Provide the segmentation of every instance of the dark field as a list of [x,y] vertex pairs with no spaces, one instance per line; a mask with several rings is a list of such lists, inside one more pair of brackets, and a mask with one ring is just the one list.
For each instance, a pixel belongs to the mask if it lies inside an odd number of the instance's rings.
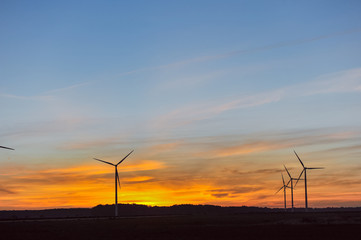
[[30,220],[0,221],[0,239],[75,239],[258,239],[300,239],[304,240],[311,239],[361,239],[361,213],[357,212],[337,213],[253,213],[235,215],[173,216],[134,217],[114,219],[101,218]]

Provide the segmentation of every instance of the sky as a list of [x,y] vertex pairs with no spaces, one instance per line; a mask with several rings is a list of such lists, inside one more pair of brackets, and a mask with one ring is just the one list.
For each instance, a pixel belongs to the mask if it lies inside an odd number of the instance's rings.
[[[24,1],[2,0],[0,4],[0,146],[14,147],[15,151],[0,148],[0,210],[87,207],[114,203],[114,168],[92,159],[97,158],[116,163],[132,150],[135,150],[119,167],[120,182],[119,202],[166,206],[177,204],[212,204],[227,206],[283,207],[283,193],[274,194],[282,185],[281,173],[288,180],[282,164],[287,166],[293,178],[298,176],[303,168],[293,153],[294,149],[307,167],[326,167],[321,170],[314,170],[307,172],[309,207],[361,207],[361,2],[356,0],[298,1],[275,0],[241,1],[110,1]],[[295,207],[304,207],[304,183],[300,181],[295,190]]]

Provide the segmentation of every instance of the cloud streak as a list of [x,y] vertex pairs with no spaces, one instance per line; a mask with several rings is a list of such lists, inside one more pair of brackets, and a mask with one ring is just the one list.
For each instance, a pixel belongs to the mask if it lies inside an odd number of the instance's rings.
[[56,100],[56,95],[53,94],[55,94],[79,88],[90,84],[94,82],[92,81],[87,81],[89,82],[85,82],[61,88],[49,90],[42,94],[33,96],[24,96],[6,93],[0,93],[0,98],[11,99],[16,100],[35,101],[42,101],[47,102]]
[[189,59],[168,64],[153,67],[149,67],[131,71],[119,74],[118,76],[124,76],[128,75],[147,71],[160,70],[180,67],[191,64],[209,61],[237,56],[245,54],[250,54],[279,48],[298,45],[302,44],[321,40],[334,37],[346,35],[359,32],[361,31],[361,28],[357,28],[344,31],[336,32],[329,34],[321,35],[313,37],[303,39],[286,41],[262,46],[248,49],[240,50],[236,50],[224,53],[213,55],[203,56]]
[[224,101],[224,103],[219,104],[220,101],[208,103],[195,104],[174,110],[164,115],[157,118],[154,122],[153,126],[158,128],[167,126],[172,128],[190,124],[202,120],[209,119],[228,111],[239,109],[258,107],[267,104],[274,103],[291,98],[302,97],[313,95],[329,94],[334,93],[360,92],[361,86],[361,68],[356,68],[329,74],[323,75],[312,81],[292,86],[284,87],[278,89],[252,95],[242,96],[230,101]]
[[[122,187],[120,194],[123,203],[140,203],[154,205],[167,205],[187,203],[200,204],[216,204],[234,206],[246,205],[276,207],[282,205],[282,198],[273,194],[281,183],[279,174],[282,170],[281,164],[278,169],[274,163],[278,163],[273,160],[268,163],[264,160],[262,164],[263,168],[259,168],[259,163],[255,162],[251,164],[248,159],[245,163],[241,158],[236,158],[223,162],[231,156],[240,156],[237,150],[234,155],[216,156],[217,161],[213,161],[214,156],[202,155],[204,159],[200,160],[181,151],[182,155],[174,154],[165,160],[159,161],[136,159],[119,168]],[[10,168],[5,165],[1,170],[7,174],[2,184],[12,191],[0,196],[0,204],[4,207],[9,199],[13,200],[12,206],[19,209],[30,208],[75,207],[86,207],[113,202],[114,170],[106,165],[94,163],[83,165],[76,165],[71,167],[44,169],[39,170],[24,168],[20,170],[14,165]],[[348,191],[353,191],[361,186],[361,182],[359,178],[359,168],[352,167],[341,172],[339,168],[333,169],[329,167],[327,174],[320,172],[310,174],[310,202],[317,204],[328,202],[328,206],[338,204],[325,194],[339,192],[337,199],[341,201],[341,196],[347,196],[345,185],[352,186]],[[264,135],[270,145],[274,141],[274,145],[282,147],[279,143],[287,140],[290,136],[301,142],[303,137],[312,138],[312,130],[307,134],[300,130],[298,134],[294,132]],[[316,131],[319,136],[314,142],[333,141],[346,141],[351,136],[337,132],[332,132],[328,129],[324,129],[325,133],[321,135],[322,130]],[[179,145],[175,144],[155,144],[154,150],[160,154]],[[203,138],[189,143],[182,142],[182,148],[188,144],[193,145],[197,143],[207,146]],[[241,154],[250,154],[269,153],[269,148]],[[243,148],[252,147],[252,143],[259,144],[253,140],[244,144]],[[349,201],[351,205],[355,204],[350,195],[343,201]],[[284,147],[290,157],[294,157],[289,147]],[[328,136],[344,136],[334,138],[330,140]],[[296,204],[302,204],[301,200],[297,200]],[[268,158],[272,159],[272,154],[268,154]],[[227,148],[218,147],[223,151]],[[277,139],[282,135],[284,139]],[[297,164],[296,158],[293,164]],[[50,201],[48,195],[52,196]],[[207,148],[202,149],[207,152]]]
[[0,98],[4,98],[18,100],[35,101],[46,101],[53,100],[54,98],[53,96],[49,95],[31,96],[24,96],[9,94],[4,93],[0,93]]
[[60,88],[55,89],[46,91],[45,93],[47,94],[52,93],[58,93],[66,91],[75,89],[85,86],[89,85],[95,81],[86,81],[88,82],[84,82],[72,85],[66,87]]
[[221,148],[217,150],[213,151],[213,155],[217,156],[218,157],[226,157],[236,155],[244,155],[254,153],[267,151],[271,150],[284,148],[288,146],[288,147],[290,146],[285,144],[287,143],[281,144],[277,144],[270,142],[269,143],[260,141],[259,142],[247,143],[241,145],[222,148]]

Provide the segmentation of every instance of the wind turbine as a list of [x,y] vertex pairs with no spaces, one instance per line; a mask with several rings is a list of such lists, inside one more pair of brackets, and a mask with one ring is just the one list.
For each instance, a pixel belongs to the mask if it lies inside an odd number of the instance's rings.
[[111,165],[115,167],[115,217],[119,216],[118,215],[118,206],[117,187],[119,183],[119,189],[120,187],[120,182],[117,168],[119,164],[125,160],[134,150],[132,150],[132,151],[116,164],[111,163],[100,159],[95,158],[93,159],[110,165]]
[[[308,204],[307,191],[307,170],[310,169],[308,170],[317,169],[324,169],[324,167],[319,167],[313,168],[305,167],[303,163],[295,151],[294,152],[297,157],[303,168],[303,169],[300,175],[299,174],[299,178],[301,177],[304,172],[305,189],[305,209],[307,212],[308,208]],[[297,180],[296,185],[298,181],[299,180]]]
[[286,201],[286,188],[289,188],[288,185],[285,184],[284,178],[282,173],[281,173],[283,184],[283,186],[274,194],[276,194],[283,189],[284,195],[284,206],[285,210],[287,210]]
[[1,146],[0,147],[1,148],[2,148],[10,150],[15,150],[15,149],[7,147]]
[[284,164],[284,167],[286,171],[289,176],[290,179],[288,183],[287,182],[287,187],[290,182],[291,184],[291,195],[292,209],[292,213],[294,210],[294,201],[293,194],[293,190],[295,186],[293,186],[293,181],[298,181],[299,179],[300,178],[296,179],[298,178],[292,178],[288,170]]

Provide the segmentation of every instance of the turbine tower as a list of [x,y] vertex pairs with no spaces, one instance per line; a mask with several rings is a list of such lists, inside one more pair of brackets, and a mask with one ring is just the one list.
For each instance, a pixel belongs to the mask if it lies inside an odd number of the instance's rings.
[[292,213],[294,210],[294,204],[293,191],[295,187],[293,184],[293,181],[298,181],[299,179],[300,178],[296,179],[298,178],[292,178],[292,177],[289,172],[285,165],[284,166],[284,167],[286,171],[289,176],[290,179],[288,183],[287,182],[287,187],[290,182],[291,184],[291,197],[292,209]]
[[[295,151],[294,152],[297,157],[303,168],[303,169],[300,175],[299,174],[299,179],[304,173],[305,191],[305,209],[307,212],[308,208],[308,204],[307,189],[307,170],[318,169],[324,169],[324,167],[312,167],[314,168],[305,167],[303,163]],[[296,185],[298,181],[299,180],[297,180]]]
[[274,194],[276,194],[283,189],[284,195],[284,205],[285,211],[287,210],[286,199],[286,188],[290,188],[285,184],[284,178],[282,173],[281,173],[283,184],[283,186]]
[[93,159],[110,165],[111,165],[115,167],[115,217],[119,216],[118,215],[118,199],[117,192],[118,191],[117,187],[119,183],[119,189],[120,187],[120,182],[117,168],[119,164],[125,160],[134,150],[132,150],[132,151],[116,164],[111,163],[100,159],[95,158]]
[[2,148],[10,150],[15,150],[15,149],[7,147],[1,146],[0,147],[1,148]]

